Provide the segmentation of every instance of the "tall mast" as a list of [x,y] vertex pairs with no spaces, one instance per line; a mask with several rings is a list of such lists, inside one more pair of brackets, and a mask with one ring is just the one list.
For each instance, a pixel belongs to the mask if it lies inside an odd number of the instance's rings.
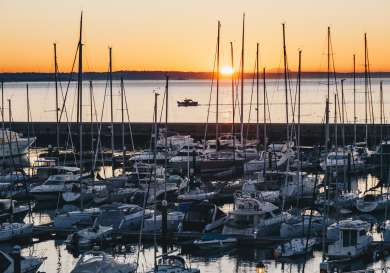
[[217,70],[216,89],[216,144],[217,152],[219,149],[219,140],[218,142],[219,134],[219,89],[220,69],[220,31],[221,25],[220,21],[218,21],[218,25],[217,44]]
[[356,145],[356,123],[357,119],[356,114],[356,57],[354,53],[353,58],[353,102],[354,106],[353,107],[354,125],[354,145]]
[[126,174],[125,173],[125,158],[126,154],[125,139],[124,119],[124,83],[123,78],[122,76],[120,81],[121,91],[121,120],[122,146],[122,175]]
[[[342,99],[341,106],[341,111],[342,131],[342,141],[343,149],[345,146],[345,116],[344,118],[345,112],[345,104],[344,87],[344,83],[345,79],[342,79],[341,82],[341,89],[342,95],[341,93]],[[343,150],[344,152],[344,149]]]
[[301,166],[300,162],[301,158],[300,151],[300,146],[301,120],[301,66],[302,56],[302,52],[303,51],[299,50],[299,56],[298,75],[298,125],[297,134],[298,156],[298,175],[300,172],[300,166]]
[[[167,171],[168,159],[168,123],[169,89],[169,77],[167,74],[166,78],[165,91],[165,156],[164,185],[164,198],[162,202],[162,207],[161,211],[162,215],[162,225],[161,223],[162,229],[161,227],[162,235],[162,249],[163,255],[167,253],[167,249],[166,238],[168,226],[167,213],[167,187],[166,189],[167,183],[167,179],[168,175],[166,171]],[[195,170],[195,163],[193,167]]]
[[[383,81],[380,81],[380,144],[378,145],[382,145],[383,137],[383,131],[384,117],[384,113],[383,94]],[[383,179],[383,150],[380,155],[380,179]],[[381,188],[383,191],[383,186]]]
[[111,160],[112,170],[112,176],[115,176],[114,171],[114,131],[113,112],[113,97],[112,78],[112,49],[113,48],[109,47],[109,76],[110,96],[110,111],[111,131],[111,146],[112,156]]
[[[327,95],[326,100],[328,104],[330,100],[330,34],[330,28],[328,25],[327,32]],[[325,124],[326,122],[325,129],[325,149],[326,147],[326,150],[329,145],[330,136],[329,135],[329,108],[330,107],[326,106],[326,117]]]
[[59,139],[59,111],[58,92],[58,71],[57,54],[57,50],[56,43],[54,43],[54,68],[55,86],[55,94],[56,118],[56,133],[57,149],[59,148],[60,144],[59,145],[60,140]]
[[259,147],[259,43],[257,43],[256,48],[256,135],[257,147]]
[[90,101],[90,125],[91,143],[91,151],[93,155],[94,149],[94,143],[93,124],[93,83],[91,79],[89,82],[89,87],[90,95],[89,93]]
[[286,124],[286,129],[287,139],[287,143],[289,143],[289,127],[288,108],[288,84],[287,65],[287,57],[286,44],[285,29],[285,25],[283,22],[282,26],[283,30],[283,47],[284,67],[284,75],[285,95],[285,104]]
[[[80,178],[80,184],[81,182],[81,178],[83,170],[82,171],[83,151],[83,134],[82,113],[82,95],[83,67],[83,63],[82,61],[83,53],[82,32],[83,14],[82,12],[81,14],[80,23],[79,44],[79,52],[78,79],[78,107],[79,111],[78,112],[79,134],[79,156]],[[82,197],[81,199],[81,205],[82,203]]]
[[267,69],[263,68],[263,133],[264,151],[263,155],[264,159],[264,166],[263,171],[265,175],[266,168],[267,162],[266,164],[267,140],[267,127],[266,108],[266,98],[267,100],[266,91],[266,70]]
[[[30,109],[29,92],[29,86],[30,85],[26,84],[26,95],[27,113],[27,136],[28,142],[30,145]],[[27,154],[28,162],[30,162],[30,146],[29,144]],[[30,176],[30,174],[31,168],[28,168],[28,172]]]
[[[157,91],[154,95],[154,123],[154,136],[153,140],[154,144],[153,145],[153,161],[154,187],[153,195],[155,199],[156,197],[157,178],[156,171],[157,165],[156,156],[157,136],[158,132],[157,119],[157,105],[159,93],[158,95]],[[154,268],[156,268],[157,264],[157,243],[156,232],[154,232]],[[156,206],[157,202],[154,202],[154,207],[155,211],[157,211],[157,207]],[[156,215],[154,215],[154,221],[157,221],[155,220]]]
[[235,133],[235,85],[234,80],[235,80],[234,61],[234,57],[233,44],[234,43],[230,42],[231,64],[231,66],[233,70],[233,72],[231,76],[231,85],[232,103],[232,127],[233,145],[233,157],[235,160],[235,149],[236,145],[235,140],[236,140]]
[[368,75],[367,56],[367,36],[365,32],[364,37],[364,50],[365,54],[364,59],[364,63],[365,87],[365,138],[366,146],[368,146],[368,108],[367,110],[368,104],[367,102],[368,98]]
[[244,117],[244,101],[243,103],[244,97],[244,64],[245,36],[245,13],[243,14],[242,31],[242,36],[241,65],[241,101],[240,99],[241,105],[241,112],[240,119],[241,127],[240,131],[241,143],[244,147],[245,143],[244,138],[244,123],[243,125]]
[[[82,184],[83,162],[83,129],[82,110],[83,106],[82,95],[83,67],[82,59],[83,57],[83,52],[82,33],[83,13],[81,13],[80,24],[79,48],[79,52],[78,81],[78,95],[79,101],[78,99],[79,104],[78,106],[79,112],[78,110],[79,117],[78,115],[79,121],[79,158],[80,178],[80,184],[81,194],[82,192]],[[81,208],[83,211],[83,196],[81,196],[80,201]]]
[[[4,108],[4,82],[1,82],[1,106],[2,124],[2,136],[4,142],[5,140],[5,125]],[[2,145],[2,161],[4,165],[5,163],[5,156],[4,145]]]

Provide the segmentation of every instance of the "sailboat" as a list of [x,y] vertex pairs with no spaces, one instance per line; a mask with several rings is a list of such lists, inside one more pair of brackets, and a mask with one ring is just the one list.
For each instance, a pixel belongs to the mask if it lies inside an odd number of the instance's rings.
[[136,272],[136,266],[131,263],[121,263],[117,261],[111,256],[103,252],[90,251],[85,253],[84,253],[76,264],[71,273],[95,273],[99,272],[112,273],[131,273]]

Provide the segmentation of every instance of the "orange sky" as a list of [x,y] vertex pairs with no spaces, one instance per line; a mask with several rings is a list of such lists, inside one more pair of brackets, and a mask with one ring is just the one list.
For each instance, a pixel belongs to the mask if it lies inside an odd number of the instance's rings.
[[85,69],[91,71],[106,71],[108,61],[108,46],[113,46],[114,70],[162,70],[211,71],[216,38],[217,20],[221,20],[221,64],[225,65],[229,63],[228,41],[233,41],[235,46],[236,63],[239,63],[242,12],[246,12],[247,23],[246,44],[246,68],[248,72],[253,70],[256,41],[261,43],[261,65],[271,69],[279,69],[282,64],[282,49],[281,22],[287,23],[287,41],[290,69],[296,69],[298,48],[303,49],[303,68],[307,71],[326,70],[326,29],[329,24],[332,30],[336,69],[340,71],[349,71],[352,67],[352,54],[356,53],[358,70],[363,69],[363,32],[368,33],[371,70],[380,71],[390,71],[390,21],[387,16],[390,9],[390,0],[294,0],[110,0],[0,0],[0,21],[1,44],[0,49],[0,72],[29,71],[40,72],[53,71],[52,44],[57,41],[60,71],[69,71],[77,41],[80,10],[84,11],[85,26],[84,31],[86,56],[85,61]]

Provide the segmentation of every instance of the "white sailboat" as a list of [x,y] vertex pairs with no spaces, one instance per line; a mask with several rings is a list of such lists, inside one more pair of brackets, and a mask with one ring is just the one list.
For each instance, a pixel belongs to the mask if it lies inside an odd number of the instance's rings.
[[96,273],[100,272],[111,273],[132,273],[136,271],[136,265],[129,263],[121,263],[117,261],[111,256],[103,252],[94,252],[90,251],[82,255],[82,256],[76,264],[71,273]]

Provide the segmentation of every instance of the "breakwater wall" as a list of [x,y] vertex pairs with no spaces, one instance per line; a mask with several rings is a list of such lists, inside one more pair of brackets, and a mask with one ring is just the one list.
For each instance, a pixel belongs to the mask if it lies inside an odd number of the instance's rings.
[[[14,122],[10,124],[6,122],[5,126],[26,136],[29,134],[37,138],[36,145],[39,147],[45,147],[49,145],[56,145],[56,122],[32,122],[29,124],[26,122]],[[111,144],[111,124],[107,122],[99,124],[97,123],[87,123],[83,124],[83,137],[84,147],[88,148],[92,145],[92,141],[96,142],[97,136],[100,129],[100,138],[103,146],[109,148]],[[324,143],[325,128],[323,124],[313,123],[301,124],[300,132],[302,145],[319,145]],[[149,145],[153,124],[148,122],[136,122],[131,124],[131,130],[135,146],[139,148],[146,147]],[[206,123],[168,123],[169,132],[174,132],[191,135],[198,140],[203,140],[205,133]],[[79,142],[79,138],[78,134],[79,128],[77,123],[60,123],[60,143],[64,148],[66,143],[70,143],[70,135],[72,135],[72,142],[77,146]],[[276,142],[286,140],[286,125],[277,123],[267,124],[267,134],[269,142]],[[380,131],[386,140],[390,134],[390,125],[368,125],[369,144],[373,145],[380,142]],[[115,148],[121,148],[122,138],[122,123],[114,123]],[[345,124],[344,129],[345,143],[352,143],[354,134],[354,124]],[[244,133],[250,139],[256,138],[256,124],[251,123],[244,126]],[[356,124],[357,141],[363,141],[365,137],[365,124]],[[131,137],[129,124],[125,124],[124,128],[125,142],[125,147],[131,147]],[[207,125],[207,139],[215,137],[215,124],[213,123]],[[219,131],[222,133],[230,133],[233,125],[224,123],[219,125]],[[342,144],[342,136],[343,126],[339,124],[337,127],[338,137],[338,143]],[[331,142],[334,143],[335,137],[335,126],[330,124],[330,134]],[[259,123],[260,140],[263,141],[263,125]],[[236,123],[235,130],[236,134],[240,132],[240,125]],[[295,136],[298,128],[295,124],[292,129]],[[159,127],[166,127],[163,123]]]

